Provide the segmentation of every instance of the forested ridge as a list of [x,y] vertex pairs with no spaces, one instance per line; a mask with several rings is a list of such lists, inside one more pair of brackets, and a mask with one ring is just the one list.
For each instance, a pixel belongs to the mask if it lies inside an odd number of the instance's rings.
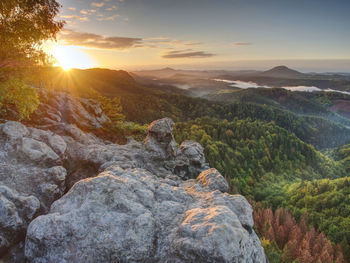
[[231,181],[232,187],[237,187],[239,192],[257,198],[261,193],[256,191],[255,187],[258,187],[260,183],[269,183],[277,182],[281,180],[293,181],[300,180],[308,180],[332,176],[339,177],[344,173],[341,166],[314,149],[314,147],[301,141],[293,134],[278,126],[272,122],[267,123],[261,121],[246,119],[240,120],[236,119],[230,122],[226,120],[221,120],[206,117],[196,120],[177,124],[175,134],[177,141],[182,141],[186,139],[190,139],[198,141],[205,147],[205,152],[208,160],[212,167],[216,167],[226,175]]
[[[133,121],[143,123],[151,121],[153,116],[160,117],[171,117],[177,121],[183,121],[192,120],[198,117],[203,117],[207,116],[232,121],[234,118],[243,119],[249,118],[253,120],[260,120],[266,122],[274,121],[279,126],[294,134],[302,140],[315,146],[320,149],[333,147],[341,145],[349,141],[350,137],[349,130],[342,125],[324,117],[316,116],[305,116],[297,114],[287,110],[278,109],[264,105],[240,102],[234,103],[216,103],[202,99],[186,97],[182,95],[174,94],[158,94],[154,95],[135,95],[137,96],[125,95],[121,96],[121,103],[123,107],[123,112],[127,118]],[[328,136],[332,134],[335,136]]]

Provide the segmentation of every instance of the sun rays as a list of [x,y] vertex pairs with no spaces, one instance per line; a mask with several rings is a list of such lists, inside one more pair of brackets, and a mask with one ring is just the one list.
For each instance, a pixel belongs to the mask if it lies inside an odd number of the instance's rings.
[[90,56],[79,47],[75,46],[63,46],[57,45],[52,47],[51,52],[50,52],[55,59],[56,61],[56,66],[60,66],[64,71],[68,71],[73,68],[84,69],[90,68],[94,67],[94,63]]

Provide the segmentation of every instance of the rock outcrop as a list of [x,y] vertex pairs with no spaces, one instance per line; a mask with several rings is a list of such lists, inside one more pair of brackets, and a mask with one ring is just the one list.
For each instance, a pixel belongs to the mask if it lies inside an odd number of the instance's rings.
[[153,122],[148,129],[148,134],[144,142],[142,143],[131,140],[125,145],[107,144],[98,140],[90,134],[91,139],[81,140],[82,136],[74,136],[74,138],[65,136],[66,141],[69,146],[67,152],[67,158],[71,164],[70,166],[75,167],[75,171],[69,176],[68,181],[69,187],[79,180],[96,175],[98,171],[103,171],[111,166],[118,166],[124,169],[131,168],[143,168],[162,177],[175,175],[184,179],[194,178],[202,171],[209,168],[204,156],[202,146],[196,142],[190,141],[185,141],[178,147],[172,135],[174,124],[170,118],[165,118],[160,120]]
[[201,145],[192,141],[185,141],[178,147],[172,135],[174,124],[169,117],[155,121],[150,125],[144,142],[129,141],[126,145],[119,145],[104,141],[92,134],[82,131],[83,127],[98,128],[106,119],[98,103],[91,100],[77,99],[64,93],[59,93],[52,97],[45,93],[48,98],[36,114],[43,117],[33,128],[11,120],[0,125],[0,258],[7,252],[7,262],[23,262],[25,256],[29,262],[265,262],[264,252],[253,229],[252,208],[242,196],[229,196],[227,181],[214,169],[210,169],[205,160]]
[[29,223],[37,214],[47,213],[52,203],[64,194],[65,188],[65,180],[67,173],[66,169],[62,166],[64,153],[67,146],[64,140],[59,136],[49,131],[38,130],[34,128],[28,128],[20,123],[16,122],[9,122],[0,125],[0,241],[0,255],[4,253],[13,245],[24,239],[26,228]]
[[101,128],[104,122],[108,121],[108,117],[103,112],[99,103],[95,100],[76,97],[66,92],[54,91],[55,90],[50,91],[46,89],[40,89],[38,90],[41,102],[38,108],[32,117],[36,124],[43,127],[54,128],[58,128],[58,123],[73,124],[77,125],[81,128],[84,129]]
[[49,214],[37,217],[29,226],[26,239],[25,254],[29,262],[248,262],[265,262],[265,256],[259,240],[253,230],[252,209],[247,201],[240,196],[234,196],[221,192],[228,190],[228,185],[224,186],[225,179],[214,169],[202,173],[197,180],[183,181],[179,179],[161,178],[143,169],[124,169],[114,166],[96,177],[76,183],[68,193],[53,204]]

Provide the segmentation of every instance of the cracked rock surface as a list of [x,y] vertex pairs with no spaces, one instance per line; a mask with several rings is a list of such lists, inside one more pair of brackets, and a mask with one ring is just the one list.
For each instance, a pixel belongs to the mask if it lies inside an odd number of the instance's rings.
[[29,262],[265,262],[265,255],[258,238],[253,230],[252,208],[244,198],[222,192],[223,177],[214,169],[202,173],[199,180],[193,179],[186,181],[161,178],[143,169],[123,169],[114,165],[94,178],[79,181],[68,193],[52,205],[49,214],[37,217],[29,226],[26,239],[25,254]]

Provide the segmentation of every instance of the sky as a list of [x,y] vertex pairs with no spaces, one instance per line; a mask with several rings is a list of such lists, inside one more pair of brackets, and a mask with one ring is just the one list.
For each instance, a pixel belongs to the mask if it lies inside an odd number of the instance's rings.
[[[66,26],[58,38],[59,52],[80,54],[80,60],[85,57],[85,67],[103,67],[117,69],[135,69],[167,67],[201,69],[262,69],[283,64],[304,71],[339,71],[350,72],[350,0],[173,0],[58,0],[63,6],[58,18],[66,21]],[[69,55],[70,60],[75,59],[74,55]]]

